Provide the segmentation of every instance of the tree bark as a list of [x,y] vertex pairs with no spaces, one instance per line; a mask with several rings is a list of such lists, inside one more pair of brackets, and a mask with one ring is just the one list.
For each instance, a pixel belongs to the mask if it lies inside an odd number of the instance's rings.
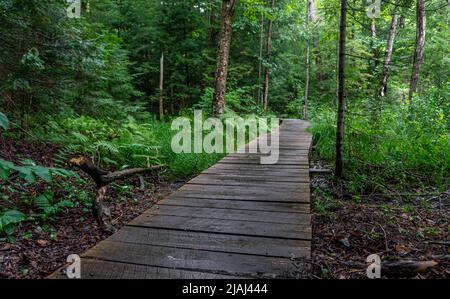
[[374,76],[376,69],[378,61],[377,59],[378,54],[378,50],[375,46],[375,43],[377,35],[375,19],[374,17],[372,20],[371,18],[370,29],[371,38],[370,42],[370,46],[373,58],[368,60],[369,69],[369,73],[373,76]]
[[261,15],[261,19],[260,38],[260,46],[259,50],[258,67],[258,103],[259,103],[263,104],[261,80],[262,72],[262,59],[264,43],[264,17],[262,13]]
[[338,53],[338,104],[337,121],[336,144],[336,161],[335,165],[336,175],[339,178],[341,178],[343,174],[343,146],[344,128],[345,106],[345,57],[346,35],[346,31],[347,23],[346,19],[347,7],[347,0],[340,0],[341,5],[340,20],[339,34]]
[[225,106],[225,99],[227,79],[228,69],[228,62],[231,38],[232,30],[232,21],[237,0],[222,0],[221,17],[221,27],[219,35],[218,45],[217,64],[215,76],[215,87],[213,103],[213,114],[217,116],[223,114]]
[[394,13],[391,22],[389,34],[385,51],[383,67],[383,70],[381,78],[381,85],[379,95],[380,97],[384,97],[386,95],[390,64],[392,58],[394,41],[396,36],[398,20],[399,16],[398,11],[398,4],[399,0],[396,0],[395,4]]
[[308,119],[308,104],[310,73],[310,54],[309,33],[309,23],[311,7],[311,0],[308,0],[307,5],[305,22],[306,34],[306,51],[305,72],[306,72],[305,77],[304,103],[303,108],[303,119]]
[[162,51],[161,55],[160,64],[160,78],[159,87],[160,91],[159,100],[159,112],[160,120],[163,120],[164,116],[164,109],[163,96],[164,74],[164,54]]
[[[272,17],[269,19],[267,32],[266,49],[266,62],[265,73],[264,94],[264,98],[263,102],[264,110],[268,111],[267,110],[268,108],[269,94],[270,72],[270,65],[271,45],[271,41],[273,25],[273,14]],[[272,0],[272,1],[271,5],[272,11],[275,6],[275,0]]]
[[426,24],[425,4],[425,0],[417,0],[416,7],[416,33],[415,50],[413,60],[413,65],[408,98],[409,100],[410,110],[412,110],[412,98],[414,94],[417,90],[417,86],[419,78],[419,73],[420,67],[423,61],[423,55],[425,42]]
[[[313,45],[314,49],[313,51],[314,55],[314,61],[316,68],[316,79],[317,89],[321,91],[321,84],[323,76],[322,77],[321,68],[320,43],[319,36],[317,29],[314,29]],[[309,18],[312,24],[316,25],[318,22],[316,0],[308,0],[309,10]]]

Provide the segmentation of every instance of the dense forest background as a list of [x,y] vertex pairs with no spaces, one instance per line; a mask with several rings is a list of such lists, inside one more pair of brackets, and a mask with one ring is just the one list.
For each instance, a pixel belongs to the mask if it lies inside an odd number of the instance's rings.
[[[314,157],[331,169],[336,158],[336,129],[338,122],[339,44],[342,4],[346,5],[346,30],[345,65],[345,118],[343,134],[343,174],[336,182],[339,196],[350,194],[356,199],[373,194],[437,194],[448,190],[450,164],[449,3],[445,0],[381,0],[380,18],[368,18],[366,1],[310,0],[203,0],[82,0],[81,18],[68,18],[67,11],[68,2],[61,0],[0,0],[0,238],[13,242],[18,238],[31,233],[19,225],[25,222],[38,223],[51,233],[52,227],[41,224],[54,220],[64,210],[79,206],[89,208],[95,195],[87,178],[69,170],[68,160],[75,154],[85,155],[100,167],[113,170],[160,165],[165,171],[164,178],[171,181],[188,179],[216,162],[222,155],[194,154],[175,155],[169,147],[174,132],[170,128],[170,120],[181,115],[192,117],[194,109],[203,109],[204,113],[212,115],[216,91],[217,46],[224,14],[222,6],[232,1],[234,6],[224,110],[220,117],[255,115],[261,117],[275,115],[281,118],[303,118],[311,120],[314,137]],[[125,187],[117,185],[114,192],[131,198],[136,196]]]

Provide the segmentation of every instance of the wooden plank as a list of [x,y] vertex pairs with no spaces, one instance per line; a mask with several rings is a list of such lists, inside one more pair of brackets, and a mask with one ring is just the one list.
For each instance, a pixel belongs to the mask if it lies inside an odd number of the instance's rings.
[[238,174],[243,175],[259,176],[280,177],[278,176],[290,177],[309,176],[309,168],[305,167],[301,168],[296,167],[294,168],[284,168],[286,167],[276,169],[274,168],[271,169],[269,168],[253,167],[246,165],[216,164],[203,172],[203,174],[209,174],[238,175]]
[[180,206],[205,207],[216,208],[226,208],[259,211],[274,211],[294,213],[310,213],[310,208],[309,204],[301,203],[285,203],[265,201],[234,200],[209,199],[189,197],[183,197],[175,193],[169,197],[169,198],[158,203],[159,205]]
[[278,239],[272,238],[243,236],[235,235],[216,234],[196,232],[173,230],[158,229],[137,227],[130,227],[126,226],[111,237],[110,240],[135,244],[148,245],[154,245],[178,248],[217,251],[231,253],[250,254],[254,255],[291,258],[294,257],[306,258],[310,256],[310,249],[311,241]]
[[[264,157],[266,158],[271,156],[269,155],[254,154],[248,153],[240,153],[232,155],[228,155],[220,161],[233,160],[247,160],[251,161],[256,160],[254,161],[260,162],[261,158]],[[290,163],[288,162],[295,163],[308,164],[309,160],[307,155],[299,156],[287,156],[279,155],[278,157],[277,164],[282,165],[285,163]],[[275,157],[277,156],[273,156],[271,157]]]
[[[183,270],[159,267],[154,267],[143,265],[109,261],[105,260],[96,260],[88,258],[82,258],[81,263],[81,278],[84,279],[237,279],[242,277],[195,271]],[[67,279],[67,276],[63,273],[61,268],[61,270],[55,272],[48,278],[55,279]]]
[[[293,195],[294,194],[288,194],[284,195],[280,193],[276,194],[267,194],[264,197],[264,192],[258,191],[259,193],[248,194],[234,193],[217,193],[209,192],[201,193],[203,192],[181,191],[177,191],[177,196],[181,197],[200,198],[209,199],[236,200],[260,201],[279,202],[305,203],[310,203],[309,195],[307,192]],[[207,187],[205,186],[199,186],[202,187]]]
[[276,211],[258,211],[250,210],[230,209],[202,207],[169,206],[160,205],[156,205],[148,211],[153,215],[181,216],[188,217],[190,216],[202,218],[229,220],[252,221],[259,221],[269,223],[304,224],[309,225],[311,221],[309,214],[288,213]]
[[296,186],[289,187],[277,186],[275,182],[274,185],[269,186],[261,184],[259,185],[253,185],[259,187],[257,188],[248,188],[252,185],[247,186],[236,186],[204,185],[186,184],[177,191],[184,196],[194,197],[198,196],[210,198],[220,198],[239,199],[258,200],[281,201],[301,201],[308,197],[309,199],[309,185],[304,184],[300,184]]
[[309,183],[309,176],[305,175],[301,176],[281,177],[274,175],[245,175],[237,173],[228,173],[222,174],[215,172],[208,172],[208,176],[199,176],[188,182],[197,183],[206,183],[210,181],[219,181],[223,182],[234,181],[240,182],[244,181],[253,182],[251,181],[262,182],[277,182],[300,183]]
[[262,272],[267,277],[281,278],[286,277],[291,277],[296,268],[290,259],[286,258],[277,258],[208,251],[184,249],[149,245],[131,244],[106,240],[93,248],[86,253],[85,257],[125,263],[184,270],[199,272],[207,272],[216,274],[253,277],[260,277]]
[[279,173],[293,173],[298,174],[302,173],[309,174],[309,165],[270,165],[250,164],[252,165],[240,164],[236,165],[230,164],[216,164],[212,166],[206,171],[212,170],[223,171],[231,170],[235,173],[242,173],[242,171],[246,171],[248,173],[252,173],[256,175],[264,173],[264,174]]
[[[287,224],[271,223],[259,221],[251,221],[229,220],[220,219],[202,218],[191,216],[186,217],[182,216],[154,215],[147,211],[143,214],[130,222],[130,226],[135,226],[155,228],[185,230],[201,232],[218,233],[253,236],[307,240],[311,239],[311,229],[310,224],[306,220],[298,224]],[[305,214],[299,214],[306,217],[311,215]]]
[[[261,165],[261,162],[260,158],[250,159],[238,159],[232,158],[234,159],[223,159],[217,162],[219,164],[236,164]],[[279,161],[275,164],[262,164],[265,165],[274,165],[278,167],[284,165],[295,166],[305,168],[309,168],[309,162],[305,161]]]
[[[290,188],[294,188],[299,186],[300,182],[289,182],[271,181],[270,178],[261,179],[245,178],[236,179],[230,178],[225,178],[215,179],[209,176],[199,177],[195,178],[187,183],[189,185],[193,184],[198,185],[210,185],[233,186],[231,187],[240,186],[246,186],[254,188],[258,188],[258,186],[263,186],[268,187],[275,186],[278,188],[283,187]],[[309,180],[305,176],[302,183],[309,184]]]

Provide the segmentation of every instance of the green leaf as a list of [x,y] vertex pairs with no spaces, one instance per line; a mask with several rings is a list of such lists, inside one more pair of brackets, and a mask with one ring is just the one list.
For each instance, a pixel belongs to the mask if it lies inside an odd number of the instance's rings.
[[0,114],[0,127],[1,127],[6,130],[9,126],[9,121],[5,114],[4,115],[1,111]]
[[49,168],[47,168],[40,166],[35,166],[37,167],[33,167],[33,171],[35,174],[46,182],[49,183],[52,181],[52,177]]
[[10,170],[8,169],[6,169],[2,167],[0,167],[0,179],[5,180],[7,180],[8,179],[10,174]]
[[0,221],[5,225],[11,223],[19,223],[27,218],[26,217],[22,212],[15,210],[8,210],[0,217]]
[[25,214],[21,213],[20,211],[14,210],[9,210],[0,215],[0,233],[5,234],[3,235],[11,236],[14,232],[16,225],[25,220],[26,218]]
[[52,206],[52,201],[54,197],[54,196],[53,192],[49,191],[47,191],[33,199],[33,202],[36,207],[46,212],[45,210],[51,208]]
[[3,229],[4,234],[8,235],[6,236],[10,236],[14,233],[15,227],[16,226],[12,223],[9,224],[4,226]]

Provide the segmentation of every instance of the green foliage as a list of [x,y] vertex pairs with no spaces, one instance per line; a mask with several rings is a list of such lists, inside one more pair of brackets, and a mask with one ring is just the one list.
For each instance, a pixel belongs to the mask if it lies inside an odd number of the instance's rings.
[[33,199],[33,203],[35,207],[40,213],[34,216],[44,221],[48,220],[62,211],[66,208],[70,208],[74,207],[73,201],[67,200],[56,201],[55,196],[53,192],[49,190],[38,196]]
[[110,120],[102,120],[96,119],[86,116],[80,117],[72,117],[64,119],[59,122],[54,121],[49,123],[48,131],[46,138],[56,143],[64,144],[65,146],[61,160],[66,159],[68,154],[77,153],[81,153],[92,157],[99,163],[105,166],[113,166],[117,168],[123,168],[130,165],[136,167],[146,167],[161,164],[159,150],[159,146],[155,138],[152,124],[146,123],[139,123],[132,117],[127,118],[123,123],[117,123]]
[[[421,188],[431,185],[444,188],[450,172],[450,140],[449,105],[444,103],[442,97],[432,91],[427,98],[416,98],[414,115],[410,115],[408,106],[397,103],[386,105],[381,113],[374,111],[367,114],[361,113],[361,105],[356,105],[349,108],[346,121],[345,150],[347,173],[346,177],[348,186],[352,192],[360,192],[366,190],[382,190],[389,189],[387,185],[394,185],[398,188],[412,187]],[[316,151],[320,157],[331,162],[334,160],[335,136],[335,112],[330,109],[320,108],[314,112],[312,129]]]
[[8,128],[9,124],[8,117],[7,119],[6,115],[1,112],[0,113],[0,127],[6,130]]
[[27,183],[31,184],[35,184],[37,177],[48,183],[52,182],[52,177],[57,176],[65,178],[74,177],[78,177],[78,175],[71,171],[60,168],[47,167],[43,167],[35,164],[32,160],[25,160],[21,161],[21,165],[16,165],[12,162],[0,159],[0,180],[8,180],[10,174],[14,171],[18,172],[20,178],[24,179]]
[[26,220],[26,215],[16,210],[7,210],[3,212],[0,212],[0,236],[3,236],[1,235],[7,236],[9,241],[14,241],[13,234],[17,225],[19,225],[22,221]]
[[[242,87],[244,88],[230,89],[228,90],[226,96],[226,108],[225,114],[248,115],[252,114],[259,115],[264,115],[265,113],[262,108],[262,107],[256,104],[254,99],[251,94],[253,87]],[[200,109],[209,114],[212,110],[212,102],[214,89],[210,88],[206,88],[205,91],[198,104],[193,105],[192,109],[188,109],[184,112],[189,115],[193,115],[193,110],[196,109]]]

